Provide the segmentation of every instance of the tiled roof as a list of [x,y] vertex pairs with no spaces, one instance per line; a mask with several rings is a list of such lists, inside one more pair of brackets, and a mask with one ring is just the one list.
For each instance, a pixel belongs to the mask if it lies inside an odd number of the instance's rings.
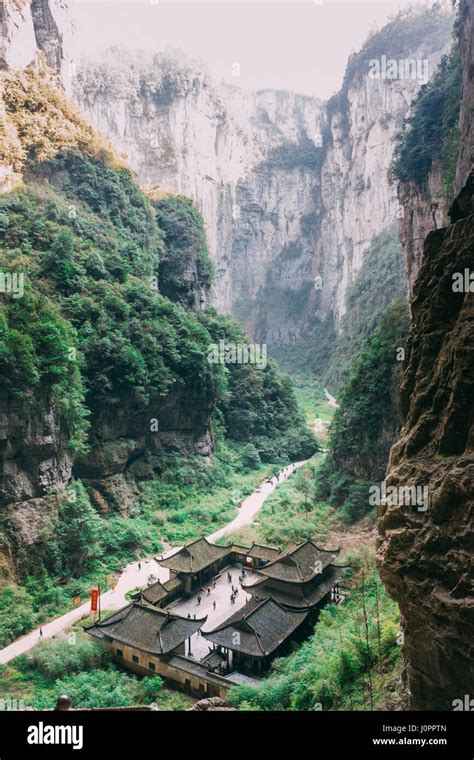
[[161,601],[168,595],[168,591],[163,584],[159,581],[142,590],[142,591],[138,596],[139,599],[143,599],[149,603],[153,605],[157,604]]
[[184,618],[166,611],[138,602],[134,602],[105,619],[86,629],[87,633],[102,639],[115,640],[152,654],[161,655],[169,653],[200,629],[205,622],[207,618],[195,619]]
[[229,547],[221,547],[210,543],[206,538],[202,537],[193,542],[186,545],[171,556],[161,560],[156,560],[160,565],[176,572],[192,574],[204,569],[216,561],[229,554]]
[[180,588],[183,584],[181,580],[177,578],[173,578],[163,583],[158,581],[143,589],[140,593],[133,597],[145,601],[150,604],[156,605],[164,599],[165,599],[170,592]]
[[206,665],[210,670],[216,669],[226,662],[226,657],[223,653],[216,649],[210,651],[206,656],[202,658],[201,663]]
[[319,547],[310,539],[303,543],[299,544],[280,554],[278,558],[259,569],[259,572],[267,577],[292,583],[300,583],[310,581],[316,576],[321,575],[322,571],[337,557],[340,549],[326,550]]
[[168,661],[167,660],[169,666],[190,674],[195,675],[201,678],[205,681],[212,682],[226,686],[228,683],[227,679],[219,674],[211,672],[206,666],[206,665],[186,657],[179,655],[172,655]]
[[286,609],[271,598],[260,601],[252,600],[212,631],[201,633],[204,637],[217,645],[257,657],[264,657],[270,654],[297,629],[306,618],[308,613],[304,611],[291,611]]
[[260,559],[264,560],[271,561],[277,558],[282,552],[278,549],[271,547],[264,546],[254,543],[248,550],[248,556],[256,559]]
[[340,579],[343,568],[330,565],[322,576],[317,576],[305,583],[297,584],[292,584],[290,589],[280,581],[264,577],[252,584],[242,584],[242,587],[257,599],[263,599],[270,596],[276,601],[285,606],[295,609],[308,609],[319,603]]

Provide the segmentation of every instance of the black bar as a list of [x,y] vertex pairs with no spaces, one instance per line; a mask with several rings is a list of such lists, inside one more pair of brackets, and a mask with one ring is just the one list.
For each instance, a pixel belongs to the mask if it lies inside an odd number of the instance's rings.
[[[181,755],[193,748],[203,755],[233,756],[238,749],[240,756],[251,745],[253,755],[276,751],[290,753],[291,757],[317,757],[329,750],[335,758],[347,751],[347,757],[369,757],[448,758],[452,760],[469,760],[473,758],[474,713],[470,712],[442,712],[432,713],[410,712],[287,712],[189,711],[181,712],[123,710],[80,710],[67,712],[35,711],[0,712],[0,760],[14,760],[25,757],[91,757],[104,756],[118,758],[152,752],[155,756],[168,745]],[[30,744],[27,739],[41,722],[44,726],[82,727],[82,747],[77,749],[65,744]],[[80,734],[69,738],[79,743]]]

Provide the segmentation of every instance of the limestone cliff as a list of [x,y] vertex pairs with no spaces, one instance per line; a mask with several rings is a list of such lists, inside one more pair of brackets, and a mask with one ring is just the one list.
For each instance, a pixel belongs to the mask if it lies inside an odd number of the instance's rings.
[[68,14],[68,0],[4,0],[0,7],[0,25],[1,31],[0,68],[23,68],[30,65],[38,65],[43,61],[52,72],[60,75],[63,81],[68,80],[68,40],[72,32]]
[[[0,580],[34,570],[35,561],[41,564],[71,477],[83,479],[98,510],[128,512],[140,480],[158,476],[162,453],[177,452],[209,458],[214,451],[210,423],[217,392],[201,341],[206,337],[196,319],[160,296],[153,283],[160,252],[173,254],[155,217],[155,209],[135,184],[130,171],[103,138],[86,123],[52,81],[50,71],[39,73],[31,67],[25,70],[8,69],[0,72],[0,162],[17,180],[15,191],[6,183],[0,196],[0,268],[25,279],[18,295],[3,284],[0,305]],[[76,343],[82,321],[85,335],[95,326],[99,330],[89,345],[92,353],[100,340],[103,348],[78,366]],[[135,295],[130,291],[119,306],[121,290],[129,272],[143,279]],[[202,247],[202,222],[193,215],[180,219]],[[75,436],[76,422],[83,427],[82,441],[87,438],[86,452],[79,456]],[[69,312],[65,302],[75,288],[74,304],[83,300],[84,311]],[[133,308],[137,308],[123,338],[116,330]],[[122,355],[125,364],[112,371],[118,384],[114,393],[108,373]],[[143,353],[147,355],[154,379],[148,391]],[[99,316],[97,308],[109,302],[109,313]],[[89,423],[85,428],[80,421],[86,404]],[[136,348],[142,336],[146,342],[141,357]],[[196,264],[196,288],[201,288],[200,269]],[[189,340],[194,358],[184,371],[189,352]],[[104,289],[94,305],[94,292],[96,286]],[[116,392],[134,374],[129,389]],[[47,261],[55,250],[58,257],[49,268]],[[107,203],[99,200],[98,192],[108,192]],[[87,364],[88,379],[77,380]],[[197,259],[202,262],[203,252],[197,247]],[[192,213],[185,198],[184,212]]]
[[401,388],[401,408],[404,426],[399,440],[392,449],[386,478],[387,484],[400,487],[425,485],[429,490],[429,508],[422,512],[411,506],[381,505],[379,525],[379,558],[382,578],[392,596],[398,601],[403,619],[405,660],[412,708],[423,710],[453,710],[456,701],[471,693],[474,676],[474,655],[472,631],[474,626],[473,501],[474,466],[472,353],[474,340],[474,309],[469,281],[459,290],[453,286],[455,276],[472,270],[474,243],[474,167],[472,159],[472,122],[466,117],[474,108],[472,84],[474,27],[470,2],[463,0],[461,7],[460,43],[464,82],[461,107],[461,149],[457,173],[458,194],[450,210],[451,224],[431,232],[426,238],[418,274],[413,286],[412,321],[407,347],[407,356]]
[[[75,98],[91,120],[127,153],[143,184],[157,182],[165,189],[186,194],[195,200],[203,215],[217,277],[212,301],[221,309],[237,314],[253,337],[274,347],[296,344],[302,335],[317,337],[318,327],[328,320],[338,325],[345,308],[345,293],[358,270],[373,237],[392,225],[401,212],[395,185],[388,182],[387,173],[393,150],[393,137],[399,129],[422,82],[423,77],[375,78],[369,77],[370,61],[385,52],[426,64],[426,76],[431,76],[449,44],[452,16],[437,12],[420,20],[401,17],[392,26],[371,37],[361,52],[350,61],[341,93],[326,105],[311,97],[270,90],[252,94],[213,81],[199,64],[162,56],[134,58],[133,69],[126,51],[111,51],[101,62],[90,62],[80,68],[74,84]],[[313,288],[317,276],[322,277],[322,289]]]
[[[22,550],[44,540],[51,526],[57,518],[58,510],[72,471],[72,458],[67,446],[66,431],[61,428],[51,397],[45,388],[39,394],[33,411],[25,415],[24,404],[7,399],[3,391],[0,406],[0,511],[2,526],[0,533],[0,581],[15,574],[15,562]],[[33,67],[37,69],[49,68],[51,78],[67,73],[67,53],[63,43],[69,32],[66,3],[60,0],[4,0],[0,7],[0,28],[1,32],[0,69]],[[20,180],[20,175],[15,171],[14,160],[21,150],[21,144],[14,126],[8,119],[3,99],[0,98],[1,139],[0,144],[0,194],[10,191]]]
[[266,281],[267,271],[282,254],[291,263],[283,277],[298,287],[312,254],[314,238],[301,239],[300,218],[313,213],[317,181],[313,168],[321,138],[322,105],[315,99],[290,93],[267,91],[251,94],[234,87],[214,82],[200,64],[165,55],[152,57],[121,51],[110,51],[103,62],[88,65],[81,69],[75,82],[75,94],[82,111],[127,154],[143,184],[158,183],[165,190],[186,195],[193,199],[203,215],[210,252],[217,269],[213,300],[219,310],[242,312]]
[[424,242],[428,233],[432,230],[444,227],[449,221],[447,200],[443,191],[441,171],[439,167],[430,170],[426,183],[421,187],[413,182],[401,182],[398,187],[398,196],[402,209],[402,218],[400,222],[400,240],[404,248],[406,256],[406,265],[409,299],[413,298],[413,287],[422,261]]

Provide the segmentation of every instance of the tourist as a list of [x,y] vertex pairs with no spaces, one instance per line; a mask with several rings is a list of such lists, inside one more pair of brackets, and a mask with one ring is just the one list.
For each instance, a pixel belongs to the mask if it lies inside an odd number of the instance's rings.
[[39,630],[39,638],[43,638],[43,631],[41,627]]
[[197,597],[197,604],[200,605],[201,601],[201,597],[199,594]]
[[191,617],[191,615],[188,611],[187,618],[190,619]]
[[214,601],[213,604],[213,609],[215,612],[216,608],[216,601]]
[[141,571],[141,562],[138,562],[138,570]]
[[207,594],[210,595],[211,591],[211,590],[210,586],[207,590]]

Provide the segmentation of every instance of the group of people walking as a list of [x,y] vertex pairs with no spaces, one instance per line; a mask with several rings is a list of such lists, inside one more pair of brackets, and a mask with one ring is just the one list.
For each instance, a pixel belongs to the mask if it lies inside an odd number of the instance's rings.
[[277,473],[273,476],[269,477],[266,482],[273,484],[275,480],[276,484],[282,479],[290,474],[296,470],[296,464],[291,464],[284,468],[281,472]]
[[[233,585],[233,578],[231,573],[227,571],[227,579],[229,584],[231,584],[231,589],[232,589],[230,597],[231,604],[235,604],[236,598],[239,592],[239,587]],[[212,591],[216,588],[216,581],[217,580],[213,579],[212,586],[207,587],[207,596],[210,596]],[[243,567],[241,573],[238,577],[239,584],[241,585],[246,576],[246,571]],[[202,595],[198,594],[196,598],[196,602],[197,606],[200,606],[202,601]],[[213,602],[213,609],[215,612],[217,604],[215,599]],[[190,618],[192,614],[188,613],[188,618]],[[192,617],[196,618],[195,613]]]

